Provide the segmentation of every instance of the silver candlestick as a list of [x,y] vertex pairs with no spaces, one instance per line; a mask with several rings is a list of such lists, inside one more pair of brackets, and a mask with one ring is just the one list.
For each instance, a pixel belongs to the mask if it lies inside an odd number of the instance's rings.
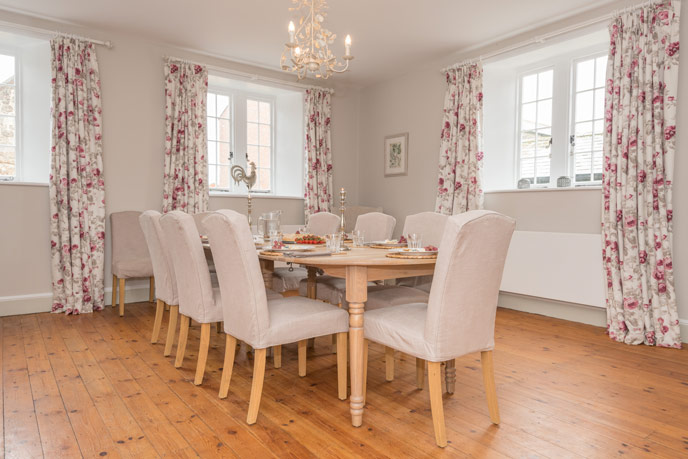
[[252,210],[252,203],[251,190],[257,180],[255,163],[251,160],[249,164],[251,172],[247,176],[245,169],[238,165],[232,166],[230,173],[236,184],[242,182],[246,184],[247,188],[247,210],[249,227],[252,228],[252,218],[251,214]]
[[341,233],[345,233],[345,221],[346,199],[346,190],[343,188],[341,188],[340,193],[340,216],[341,214],[340,223],[340,231]]

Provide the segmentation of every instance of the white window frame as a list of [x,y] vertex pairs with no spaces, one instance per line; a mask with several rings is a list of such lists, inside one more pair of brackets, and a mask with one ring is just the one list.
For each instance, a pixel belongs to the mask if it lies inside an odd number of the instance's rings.
[[[239,165],[246,170],[248,165],[246,156],[247,150],[247,99],[271,103],[271,127],[270,190],[251,189],[253,194],[274,195],[275,188],[276,154],[276,147],[275,143],[277,102],[275,97],[268,96],[251,92],[215,87],[208,87],[208,93],[224,95],[230,97],[231,115],[230,114],[231,133],[230,152],[233,156],[229,166]],[[230,180],[230,188],[211,188],[210,193],[223,194],[246,195],[245,185],[237,184]]]
[[21,118],[22,114],[21,107],[21,96],[22,90],[21,67],[20,56],[16,49],[8,48],[0,48],[0,54],[14,57],[15,97],[15,176],[8,176],[0,175],[0,183],[22,183],[22,170],[23,166],[22,143],[22,125]]
[[[575,165],[575,154],[573,145],[571,145],[570,140],[575,134],[575,128],[576,122],[575,118],[577,87],[577,75],[576,68],[578,63],[584,61],[594,59],[596,68],[596,59],[608,55],[608,52],[600,51],[577,57],[571,60],[570,70],[571,74],[570,106],[569,121],[569,134],[567,138],[569,139],[568,149],[569,153],[568,168],[568,175],[571,177],[573,185],[578,187],[595,186],[601,186],[602,180],[594,180],[594,173],[591,168],[591,180],[582,182],[576,182]],[[596,74],[593,74],[593,87],[591,90],[593,93],[593,115],[594,117],[595,106],[594,93],[595,89],[600,89],[594,87],[594,83]],[[593,137],[591,142],[594,146],[594,124],[595,120],[593,117]]]
[[[229,107],[230,113],[229,117],[230,125],[230,140],[229,145],[230,155],[234,154],[235,147],[236,143],[235,138],[235,116],[234,97],[231,92],[223,89],[213,90],[208,89],[208,93],[211,94],[225,96],[229,98]],[[231,179],[229,182],[229,188],[212,188],[209,190],[218,192],[231,191],[235,191],[236,186]],[[230,163],[230,167],[235,164],[231,158]],[[218,118],[214,115],[211,117],[218,121]],[[209,116],[206,112],[206,123]],[[208,167],[210,167],[210,163],[208,161]],[[214,165],[219,166],[219,162]],[[210,142],[209,138],[207,142]]]

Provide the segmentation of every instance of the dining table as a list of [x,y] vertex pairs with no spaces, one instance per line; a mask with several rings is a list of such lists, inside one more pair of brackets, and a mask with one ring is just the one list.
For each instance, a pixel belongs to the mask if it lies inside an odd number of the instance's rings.
[[358,427],[362,425],[365,402],[364,373],[364,313],[369,282],[427,275],[433,274],[437,258],[396,258],[388,257],[388,250],[368,247],[351,247],[349,250],[333,254],[322,248],[315,248],[311,251],[301,253],[297,252],[275,252],[259,250],[260,263],[265,286],[271,288],[275,262],[282,262],[305,266],[308,270],[307,296],[314,299],[316,295],[318,270],[322,270],[325,274],[346,280],[346,299],[348,303],[349,323],[350,369],[351,392],[350,399],[350,411],[353,426]]

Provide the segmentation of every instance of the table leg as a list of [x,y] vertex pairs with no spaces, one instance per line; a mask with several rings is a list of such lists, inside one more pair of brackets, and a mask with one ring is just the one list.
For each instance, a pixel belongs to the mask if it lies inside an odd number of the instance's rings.
[[267,260],[260,258],[260,264],[265,286],[266,288],[270,289],[272,288],[272,284],[274,269],[274,260]]
[[308,276],[307,279],[307,298],[316,299],[317,289],[317,280],[316,282],[317,274],[317,268],[311,267],[307,267]]
[[353,426],[358,427],[362,425],[364,404],[363,388],[364,380],[363,356],[364,350],[363,315],[365,304],[367,300],[367,266],[346,266],[346,296],[349,303],[349,327],[350,355],[351,385],[350,408]]
[[453,394],[455,390],[456,374],[455,359],[450,359],[452,360],[447,361],[445,367],[445,376],[446,392],[449,394]]

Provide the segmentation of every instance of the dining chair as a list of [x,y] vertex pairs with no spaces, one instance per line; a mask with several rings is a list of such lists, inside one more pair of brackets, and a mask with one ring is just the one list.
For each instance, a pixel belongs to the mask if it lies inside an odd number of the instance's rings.
[[352,231],[355,227],[359,216],[367,213],[378,212],[383,212],[383,207],[365,206],[346,206],[344,211],[345,221],[345,230],[347,233]]
[[306,228],[306,233],[322,236],[339,232],[340,228],[340,217],[330,212],[319,212],[309,216]]
[[354,231],[361,231],[366,242],[378,241],[391,239],[396,225],[396,219],[392,216],[379,212],[371,212],[358,216],[357,218]]
[[267,348],[272,346],[278,348],[285,344],[298,342],[298,372],[301,377],[306,376],[306,347],[308,339],[337,333],[339,346],[337,359],[338,379],[338,398],[345,401],[347,395],[346,365],[347,361],[346,339],[348,330],[348,314],[337,307],[318,301],[297,297],[270,300],[266,297],[262,273],[246,217],[231,210],[221,210],[207,217],[203,222],[207,226],[211,251],[215,260],[220,288],[226,338],[225,356],[219,394],[220,398],[227,398],[233,368],[236,340],[242,340],[254,348],[254,367],[247,423],[254,424],[257,420],[264,378]]
[[[202,223],[203,219],[212,213],[212,211],[207,211],[205,212],[201,212],[193,214],[194,222],[196,226],[199,236],[207,236],[206,231]],[[214,263],[211,256],[207,255],[206,259],[208,266],[209,271],[213,274],[215,271]]]
[[154,296],[154,273],[151,259],[141,227],[138,220],[142,212],[134,211],[124,211],[110,213],[112,252],[112,261],[111,268],[113,276],[112,295],[112,308],[117,304],[117,294],[119,286],[119,315],[124,316],[125,292],[126,280],[134,278],[149,278],[149,302],[153,302]]
[[162,323],[165,307],[169,307],[170,313],[164,355],[169,356],[174,341],[179,309],[176,280],[171,259],[169,253],[169,245],[166,241],[160,223],[161,213],[149,209],[140,215],[139,220],[151,257],[155,281],[155,288],[157,299],[156,312],[151,339],[151,343],[157,343]]
[[[442,238],[428,303],[412,303],[366,311],[364,315],[364,335],[366,339],[400,351],[428,363],[428,382],[433,423],[437,445],[443,447],[447,444],[443,411],[440,364],[474,352],[481,352],[483,378],[491,421],[496,424],[500,422],[494,378],[493,359],[495,316],[500,285],[506,256],[515,225],[513,219],[491,211],[468,211],[448,218]],[[364,361],[368,356],[364,350]]]
[[209,345],[211,324],[223,321],[219,287],[213,287],[202,244],[193,217],[186,213],[179,211],[172,211],[162,216],[159,220],[170,255],[175,276],[178,293],[180,321],[180,327],[175,364],[177,368],[182,366],[188,338],[188,333],[191,319],[201,324],[201,335],[194,384],[199,386],[202,382],[206,365]]

